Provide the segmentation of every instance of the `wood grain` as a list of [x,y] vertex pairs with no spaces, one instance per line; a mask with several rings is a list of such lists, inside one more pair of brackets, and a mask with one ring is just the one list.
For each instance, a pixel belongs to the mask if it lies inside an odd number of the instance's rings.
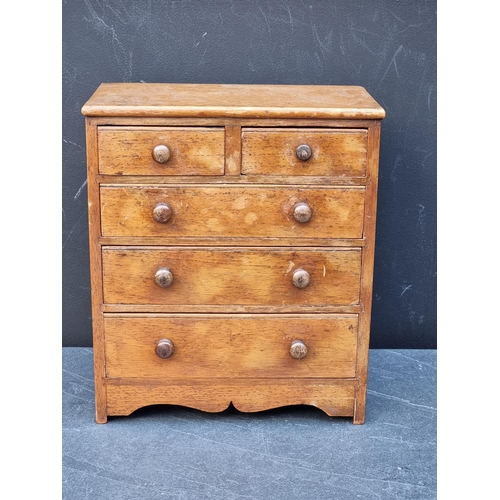
[[[108,378],[205,378],[269,378],[354,377],[357,333],[357,316],[312,315],[234,315],[146,315],[122,316],[106,315],[104,321],[106,341],[106,374]],[[174,344],[174,353],[169,359],[161,359],[155,353],[156,342],[166,337]],[[293,359],[289,353],[291,343],[298,339],[307,345],[307,355],[301,360]]]
[[241,172],[241,126],[237,125],[225,126],[225,176],[239,176]]
[[86,118],[86,127],[87,168],[88,188],[88,215],[89,237],[90,273],[93,349],[94,355],[94,376],[96,423],[103,423],[107,422],[107,401],[106,386],[104,381],[105,375],[105,343],[103,323],[103,315],[101,311],[101,305],[103,301],[102,284],[102,259],[99,238],[101,232],[100,221],[99,186],[96,177],[98,166],[98,152],[97,127],[91,123],[91,119]]
[[186,406],[208,412],[219,412],[225,410],[231,402],[239,410],[245,412],[256,412],[288,405],[308,404],[323,410],[329,416],[353,416],[354,390],[354,381],[339,379],[293,379],[293,383],[288,379],[238,379],[197,380],[193,379],[169,380],[169,384],[140,383],[129,381],[114,380],[108,381],[108,415],[129,415],[134,411],[144,406],[156,404],[170,404]]
[[365,418],[369,347],[372,304],[376,222],[380,137],[381,126],[379,121],[371,126],[369,130],[369,139],[368,172],[371,180],[367,188],[367,195],[365,201],[364,235],[367,240],[367,244],[362,250],[361,300],[362,310],[360,317],[360,327],[358,337],[358,351],[356,365],[356,372],[358,379],[355,396],[355,411],[353,419],[354,424],[362,424]]
[[[363,424],[365,416],[375,240],[380,124],[386,113],[362,86],[161,84],[107,83],[101,85],[81,110],[86,117],[89,208],[89,229],[96,409],[96,422],[105,423],[109,415],[126,415],[143,406],[154,404],[178,404],[206,411],[222,411],[231,403],[240,411],[255,412],[286,405],[306,404],[316,406],[332,416],[352,416],[354,424]],[[160,267],[172,270],[174,280],[166,289],[154,284],[154,275]],[[170,339],[174,346],[173,356],[161,360],[154,352],[159,339]],[[306,269],[312,282],[302,290],[292,284],[292,274],[298,269]],[[309,222],[299,223],[293,217],[294,205],[307,202],[301,213],[313,212]],[[299,339],[307,353],[300,361],[289,356],[290,344]],[[312,158],[302,162],[294,155],[299,143],[312,147]],[[153,160],[152,151],[160,143],[168,160],[163,165]],[[152,211],[163,202],[163,212],[166,222],[155,222]]]
[[[242,128],[242,173],[246,175],[301,176],[337,176],[360,177],[365,175],[367,151],[367,132],[362,129],[273,129],[262,129]],[[312,157],[304,162],[297,158],[296,153],[297,146],[305,144],[311,147]]]
[[[180,248],[152,247],[104,247],[102,251],[104,302],[110,304],[229,305],[244,305],[295,306],[322,305],[350,305],[359,303],[360,284],[361,254],[360,249],[304,249],[262,248],[184,247]],[[174,276],[173,284],[164,290],[155,285],[154,276],[159,268],[169,268]],[[311,283],[306,289],[299,289],[292,285],[292,273],[299,268],[307,270],[311,277]]]
[[[173,127],[99,127],[98,137],[99,143],[99,170],[100,174],[123,175],[159,175],[163,176],[180,175],[196,175],[200,176],[215,175],[222,175],[224,171],[224,155],[225,141],[223,128]],[[171,158],[164,164],[157,163],[152,156],[153,149],[159,145],[165,145],[171,150]]]
[[[184,304],[180,306],[176,304],[101,304],[101,311],[111,313],[124,313],[128,312],[137,313],[175,313],[181,311],[185,313],[263,313],[267,314],[280,313],[293,313],[297,312],[297,305],[243,305],[214,305],[208,304],[188,305]],[[344,314],[353,313],[357,314],[361,312],[361,307],[359,304],[349,305],[342,305],[328,304],[314,305],[304,304],[300,306],[300,311],[304,313],[320,313],[325,314],[336,313],[340,313]]]
[[209,183],[216,186],[220,186],[240,184],[243,185],[247,184],[258,185],[266,184],[270,185],[281,186],[297,185],[304,186],[320,185],[324,187],[361,186],[365,186],[369,180],[365,177],[308,176],[291,176],[244,175],[205,176],[201,178],[196,176],[168,176],[163,175],[153,176],[144,176],[98,175],[96,180],[102,184],[141,184],[145,185],[174,184],[192,184]]
[[362,86],[301,85],[183,84],[167,83],[102,83],[83,107],[82,114],[89,116],[136,116],[145,117],[166,116],[179,117],[228,117],[235,116],[241,118],[281,118],[380,119],[384,118],[385,111]]
[[114,237],[102,237],[98,240],[101,246],[134,246],[138,245],[145,246],[151,246],[160,243],[165,246],[214,246],[222,245],[227,246],[278,246],[289,247],[294,246],[309,247],[313,246],[320,247],[364,247],[366,242],[363,238],[357,239],[307,238],[297,237],[280,238],[270,237],[226,237],[222,236],[214,237],[201,237],[173,236],[163,235],[160,240],[156,237],[139,237],[135,236],[123,237],[118,236]]
[[[102,236],[177,237],[187,237],[191,236],[229,238],[234,237],[313,238],[361,238],[363,230],[364,188],[325,188],[268,186],[249,187],[231,186],[176,186],[168,187],[144,185],[125,186],[102,185],[100,191],[102,228]],[[292,217],[292,209],[297,202],[305,202],[312,208],[313,216],[308,223],[299,223]],[[163,224],[155,222],[152,216],[154,207],[160,203],[166,203],[174,210],[170,220]]]

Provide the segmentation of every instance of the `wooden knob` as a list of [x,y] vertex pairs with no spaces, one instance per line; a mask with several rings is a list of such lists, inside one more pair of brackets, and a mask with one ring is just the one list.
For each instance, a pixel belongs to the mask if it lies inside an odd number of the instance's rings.
[[310,283],[310,276],[308,272],[303,269],[296,269],[293,274],[292,279],[293,285],[298,288],[302,289],[307,287]]
[[165,288],[170,287],[173,282],[173,274],[170,269],[166,268],[161,268],[157,270],[157,271],[154,278],[155,283],[158,287]]
[[156,205],[153,210],[153,217],[156,222],[161,223],[165,223],[170,219],[172,214],[172,210],[170,206],[166,203],[163,203],[163,202]]
[[312,153],[311,146],[303,144],[305,145],[301,145],[296,148],[296,155],[299,160],[304,161],[308,160],[311,157]]
[[298,202],[293,208],[293,216],[296,221],[302,223],[308,222],[311,218],[312,214],[312,210],[310,206],[305,202]]
[[158,341],[155,350],[156,355],[162,359],[166,359],[172,356],[174,350],[174,346],[172,341],[166,338],[165,338]]
[[289,351],[291,357],[295,359],[301,359],[305,357],[307,353],[307,347],[303,341],[299,340],[294,340],[291,344]]
[[170,149],[165,145],[158,145],[153,149],[152,154],[153,158],[157,163],[164,164],[170,159],[171,153]]

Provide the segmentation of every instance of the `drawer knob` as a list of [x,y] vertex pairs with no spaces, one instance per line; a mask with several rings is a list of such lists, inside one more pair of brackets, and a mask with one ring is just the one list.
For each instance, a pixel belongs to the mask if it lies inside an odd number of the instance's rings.
[[161,223],[166,223],[170,219],[172,214],[172,210],[170,206],[166,203],[159,203],[154,207],[153,212],[153,217],[156,222]]
[[293,285],[298,288],[301,289],[306,288],[310,283],[310,276],[308,272],[306,270],[302,269],[296,269],[293,274],[292,279]]
[[308,222],[311,218],[312,214],[312,210],[310,206],[305,202],[298,202],[293,208],[293,217],[297,222],[302,223]]
[[307,353],[307,347],[303,341],[299,340],[294,340],[291,344],[289,352],[291,357],[295,359],[301,359],[305,357]]
[[173,342],[169,339],[165,338],[160,340],[159,340],[155,349],[155,352],[157,356],[163,359],[167,359],[173,355],[174,347]]
[[165,145],[157,145],[153,150],[152,155],[154,160],[158,163],[163,164],[167,162],[170,159],[171,153],[170,149]]
[[312,153],[311,147],[309,145],[303,144],[304,145],[299,145],[296,150],[296,155],[299,160],[304,161],[308,160],[311,157]]
[[158,269],[155,275],[154,280],[156,285],[161,288],[166,288],[170,286],[173,282],[173,274],[170,269],[166,268],[162,268]]

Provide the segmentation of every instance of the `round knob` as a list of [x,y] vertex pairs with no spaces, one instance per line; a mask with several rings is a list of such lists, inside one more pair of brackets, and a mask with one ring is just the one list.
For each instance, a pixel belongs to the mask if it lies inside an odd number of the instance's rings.
[[173,355],[174,346],[172,341],[166,338],[165,338],[158,341],[155,350],[156,355],[159,357],[163,359],[167,359]]
[[158,287],[165,288],[169,287],[173,282],[173,274],[170,269],[166,268],[161,268],[157,270],[157,271],[154,278],[155,283]]
[[307,347],[303,341],[299,340],[294,340],[291,344],[289,351],[291,357],[295,359],[301,359],[305,357],[307,353]]
[[304,161],[308,160],[311,156],[312,155],[312,151],[310,146],[305,144],[297,147],[296,151],[296,155],[299,160]]
[[294,271],[292,278],[293,285],[298,288],[302,289],[307,287],[310,283],[310,276],[308,272],[303,269],[298,269]]
[[170,206],[166,203],[159,203],[154,207],[153,212],[153,217],[156,222],[161,223],[166,223],[170,218],[172,214],[172,210]]
[[165,163],[170,159],[171,153],[170,149],[165,145],[157,145],[153,150],[152,154],[153,158],[157,163],[161,163],[161,164]]
[[298,202],[293,208],[293,216],[296,221],[302,223],[308,222],[311,218],[312,214],[312,210],[310,206],[305,202]]

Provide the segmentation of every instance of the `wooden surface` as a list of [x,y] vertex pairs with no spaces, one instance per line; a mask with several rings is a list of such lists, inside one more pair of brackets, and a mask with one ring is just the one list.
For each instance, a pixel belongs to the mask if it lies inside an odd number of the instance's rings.
[[[365,189],[360,187],[344,188],[261,186],[244,187],[238,186],[180,186],[164,187],[156,185],[101,185],[101,200],[102,236],[179,237],[214,237],[223,239],[231,237],[316,238],[361,238],[363,230],[364,195]],[[313,210],[313,215],[308,223],[299,223],[292,216],[293,206],[299,202],[307,202]],[[156,223],[152,216],[154,207],[160,203],[166,203],[174,210],[171,219],[165,223]]]
[[100,218],[99,185],[97,178],[98,170],[98,138],[97,127],[92,125],[87,120],[86,128],[87,175],[88,179],[88,214],[91,297],[94,361],[94,378],[96,409],[96,423],[107,422],[107,398],[105,374],[105,343],[103,323],[103,316],[101,312],[101,305],[103,301],[102,290],[102,256],[99,241],[100,231]]
[[[180,127],[176,128],[160,127],[99,127],[99,170],[100,174],[123,175],[196,175],[200,176],[211,175],[222,175],[224,171],[224,129],[219,128]],[[159,145],[166,145],[171,151],[171,157],[165,164],[157,163],[152,156],[153,149]]]
[[377,206],[378,174],[380,134],[380,123],[376,121],[370,129],[368,148],[368,164],[367,169],[370,180],[365,199],[364,226],[364,233],[368,243],[362,250],[361,302],[364,307],[359,317],[360,325],[358,337],[358,351],[356,365],[356,371],[358,379],[356,390],[355,406],[353,420],[354,424],[363,424],[365,417],[365,413],[368,367],[368,359],[372,303],[375,244],[375,237]]
[[[236,317],[225,315],[144,315],[122,316],[106,315],[104,322],[106,342],[106,375],[110,378],[153,378],[157,379],[184,378],[302,378],[355,377],[355,367],[357,324],[357,315],[344,316],[320,315],[241,315]],[[155,353],[156,342],[165,337],[174,343],[174,353],[169,359],[161,359]],[[289,353],[291,342],[298,339],[307,345],[307,355],[301,360],[293,359]]]
[[219,412],[225,410],[232,403],[235,408],[243,412],[256,412],[288,405],[306,404],[316,406],[330,416],[352,416],[354,404],[354,381],[346,379],[290,379],[218,379],[204,380],[189,379],[171,380],[166,385],[163,380],[158,383],[147,381],[140,383],[128,379],[108,380],[107,412],[109,416],[129,415],[135,410],[144,406],[156,404],[169,404],[186,406],[208,412]]
[[[242,132],[242,173],[246,175],[268,175],[284,177],[289,175],[306,176],[338,176],[361,177],[365,175],[367,148],[367,130],[337,129],[292,129],[288,128],[272,129],[260,129],[244,128]],[[304,144],[310,146],[313,155],[307,160],[303,161],[296,157],[296,148]]]
[[[110,304],[125,304],[225,305],[297,306],[317,305],[321,306],[342,305],[351,305],[359,303],[361,262],[361,251],[357,249],[320,250],[305,248],[232,248],[216,247],[212,248],[196,247],[169,248],[157,247],[104,247],[102,251],[103,259],[103,274],[104,302]],[[170,287],[161,289],[154,282],[154,275],[159,268],[168,268],[173,272],[174,280]],[[311,275],[311,283],[306,289],[298,289],[292,283],[293,272],[301,267]]]
[[211,84],[167,84],[145,83],[103,83],[83,107],[81,112],[87,116],[141,116],[206,117],[235,116],[241,118],[314,118],[381,119],[385,117],[385,112],[363,87],[353,86],[259,85]]
[[[242,411],[257,411],[290,404],[314,404],[330,415],[352,416],[354,424],[364,423],[372,293],[380,120],[386,114],[362,87],[345,87],[124,84],[103,84],[83,108],[87,123],[90,244],[95,361],[96,421],[103,424],[109,415],[125,415],[147,404],[180,404],[208,411],[220,411],[232,403]],[[166,360],[155,355],[156,342],[166,338],[174,342],[174,354]],[[306,203],[313,214],[308,222],[297,222],[292,215],[295,204]],[[160,143],[168,146],[172,155],[164,165],[153,160],[152,149]],[[301,360],[292,359],[288,351],[293,340],[301,340],[307,347],[307,355]],[[153,209],[162,202],[172,208],[169,220],[161,223],[153,220]],[[293,285],[292,276],[299,269],[307,270],[311,283],[303,290]],[[162,289],[153,281],[159,268],[173,274],[172,285]],[[294,156],[300,142],[311,146],[312,156],[305,162]]]

